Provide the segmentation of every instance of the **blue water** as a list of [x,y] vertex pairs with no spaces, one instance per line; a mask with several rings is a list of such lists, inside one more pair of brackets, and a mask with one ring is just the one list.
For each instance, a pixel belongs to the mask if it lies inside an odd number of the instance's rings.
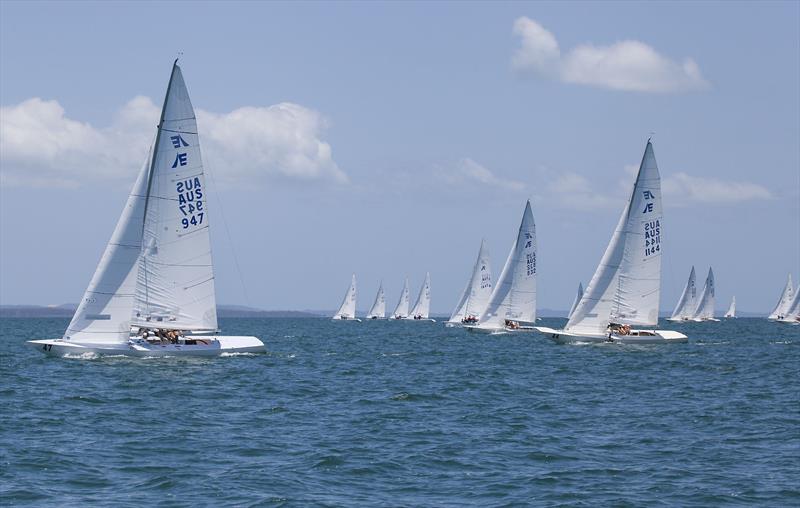
[[[204,359],[50,358],[23,346],[24,339],[59,337],[68,323],[61,319],[4,319],[0,329],[0,505],[227,506],[465,506],[557,505],[562,506],[800,506],[800,327],[752,319],[672,326],[690,335],[690,344],[661,346],[555,345],[535,335],[486,336],[419,322],[333,322],[321,319],[231,319],[221,323],[226,333],[259,335],[269,347],[267,355]],[[545,320],[544,326],[561,325],[563,320]]]

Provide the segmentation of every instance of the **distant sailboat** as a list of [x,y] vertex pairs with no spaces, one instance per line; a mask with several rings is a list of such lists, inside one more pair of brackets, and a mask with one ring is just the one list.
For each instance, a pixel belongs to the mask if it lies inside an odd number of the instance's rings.
[[535,224],[529,200],[527,201],[517,235],[503,269],[495,285],[485,310],[479,318],[478,324],[466,326],[469,330],[476,330],[494,333],[509,331],[532,330],[529,326],[525,326],[520,323],[536,323],[536,262],[537,250]]
[[537,331],[546,334],[553,340],[560,343],[581,342],[658,343],[687,342],[687,337],[679,332],[662,330],[631,330],[630,326],[656,326],[658,321],[661,275],[662,234],[663,230],[660,178],[651,142],[648,140],[634,186],[604,255],[582,297],[564,329],[558,330],[545,327],[535,327]]
[[373,304],[366,317],[366,319],[385,319],[385,296],[383,286],[381,281],[375,300]]
[[346,293],[338,311],[336,313],[332,318],[332,320],[348,320],[360,322],[362,321],[356,318],[355,314],[356,312],[356,275],[352,274],[351,283]]
[[[790,272],[787,282],[775,307],[768,317],[771,320],[779,320],[786,316],[792,303],[794,295],[794,292],[792,284],[792,277]],[[800,289],[796,292],[800,293]]]
[[667,319],[670,321],[688,321],[693,318],[697,307],[696,280],[695,268],[692,266],[689,277],[679,300],[670,318]]
[[736,316],[736,299],[733,295],[731,303],[727,311],[724,316],[726,318],[735,318]]
[[584,290],[583,287],[582,283],[579,283],[579,284],[576,296],[571,306],[570,310],[568,314],[568,319],[571,318],[575,310],[583,295]]
[[720,321],[714,317],[715,301],[715,287],[714,276],[712,268],[709,268],[709,271],[704,286],[698,301],[697,308],[692,319],[694,321]]
[[485,310],[492,292],[492,279],[489,253],[486,241],[482,240],[479,252],[470,278],[451,317],[447,322],[445,326],[459,326],[463,324],[472,324],[477,323],[480,316]]
[[408,317],[410,319],[418,321],[428,321],[435,322],[435,319],[430,319],[429,314],[431,297],[430,278],[429,272],[426,276],[420,290],[417,300]]
[[794,296],[785,314],[777,321],[785,323],[796,324],[794,325],[800,324],[800,289],[795,288]]
[[400,297],[396,307],[392,314],[391,319],[404,319],[408,318],[409,314],[409,310],[410,300],[408,278],[405,278],[404,285],[400,295]]
[[173,65],[154,144],[138,176],[116,227],[84,295],[62,339],[28,341],[28,345],[51,355],[78,354],[82,353],[139,356],[213,356],[234,352],[265,352],[264,343],[254,336],[218,336],[214,276],[209,235],[208,187],[205,182],[195,115],[177,59]]

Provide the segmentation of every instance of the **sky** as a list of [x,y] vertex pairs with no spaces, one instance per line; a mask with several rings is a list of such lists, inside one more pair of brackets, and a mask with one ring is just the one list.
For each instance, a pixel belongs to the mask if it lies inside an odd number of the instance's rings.
[[768,312],[776,302],[789,272],[800,281],[800,2],[645,2],[237,3],[4,2],[0,9],[0,304],[46,304],[77,303],[90,279],[153,138],[172,62],[178,56],[197,115],[207,179],[218,302],[270,309],[335,309],[356,272],[360,309],[367,310],[382,279],[391,310],[408,275],[414,296],[428,270],[432,275],[432,312],[450,313],[469,276],[483,237],[488,241],[494,272],[499,274],[517,231],[527,198],[531,200],[538,235],[538,308],[568,309],[579,282],[588,283],[606,247],[631,188],[647,139],[651,136],[662,179],[664,214],[661,308],[672,309],[693,264],[700,280],[713,265],[721,311],[735,294],[738,310]]

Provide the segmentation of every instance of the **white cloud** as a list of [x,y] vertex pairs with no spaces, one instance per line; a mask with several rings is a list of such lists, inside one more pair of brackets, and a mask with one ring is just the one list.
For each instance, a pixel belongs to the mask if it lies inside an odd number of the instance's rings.
[[[4,185],[53,186],[78,186],[81,182],[114,179],[132,179],[145,157],[147,149],[154,136],[160,109],[147,97],[135,97],[119,110],[110,126],[101,128],[69,118],[58,102],[32,98],[16,105],[0,108],[0,176]],[[344,183],[348,180],[333,159],[330,145],[321,139],[328,123],[320,113],[296,104],[283,103],[267,107],[242,107],[224,115],[197,110],[198,123],[205,161],[219,180],[230,182],[247,177],[249,186],[262,178],[275,177],[304,181],[324,180]]]
[[512,58],[512,65],[517,71],[533,73],[568,83],[595,86],[625,91],[665,93],[707,89],[710,85],[703,77],[697,64],[691,58],[687,58],[681,63],[674,62],[643,42],[632,40],[624,40],[608,46],[580,45],[562,55],[557,42],[552,33],[530,18],[520,17],[514,22],[513,33],[521,38],[521,44]]
[[500,178],[493,173],[488,169],[470,158],[463,158],[454,165],[450,167],[437,166],[434,170],[434,174],[441,180],[450,185],[472,185],[476,184],[514,191],[525,191],[525,184],[518,181]]
[[622,198],[618,188],[593,184],[585,177],[576,173],[568,171],[555,172],[547,169],[539,169],[538,174],[539,182],[536,187],[540,192],[536,197],[536,201],[546,203],[547,207],[586,211],[612,208],[616,206],[621,206]]
[[662,188],[664,196],[679,205],[689,203],[722,204],[729,204],[750,201],[774,199],[771,192],[763,186],[750,182],[727,181],[711,178],[690,176],[684,172],[680,172],[662,179]]

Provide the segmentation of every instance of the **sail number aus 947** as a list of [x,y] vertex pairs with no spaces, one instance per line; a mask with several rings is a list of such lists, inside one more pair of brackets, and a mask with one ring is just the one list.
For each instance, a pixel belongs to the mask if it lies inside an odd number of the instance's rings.
[[187,229],[191,226],[197,226],[203,223],[204,218],[202,186],[199,177],[192,178],[177,182],[176,186],[176,190],[178,194],[178,207],[181,213],[181,224],[183,229]]

